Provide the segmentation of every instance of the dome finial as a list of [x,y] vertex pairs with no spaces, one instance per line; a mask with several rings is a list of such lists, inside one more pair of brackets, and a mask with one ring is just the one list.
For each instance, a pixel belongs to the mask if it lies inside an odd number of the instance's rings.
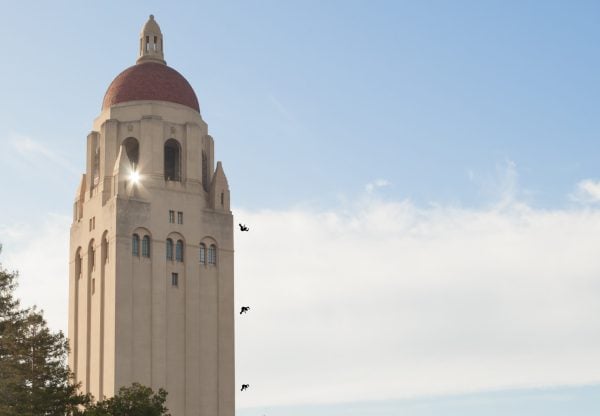
[[154,15],[150,14],[149,18],[142,28],[140,35],[140,39],[139,54],[136,63],[151,62],[156,62],[166,64],[164,57],[163,35],[158,24],[154,19]]

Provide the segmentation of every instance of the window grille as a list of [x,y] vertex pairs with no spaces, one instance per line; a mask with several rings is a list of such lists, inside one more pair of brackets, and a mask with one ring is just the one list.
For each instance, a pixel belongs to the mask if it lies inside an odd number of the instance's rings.
[[204,244],[200,244],[199,259],[201,264],[206,264],[206,247]]
[[176,251],[175,255],[176,257],[176,261],[181,262],[183,262],[184,258],[184,249],[183,242],[182,240],[178,240],[176,244]]
[[139,245],[140,241],[139,236],[138,234],[133,234],[132,241],[132,255],[137,257],[138,255],[139,257]]
[[142,242],[142,256],[148,258],[150,257],[150,237],[147,235],[143,237]]
[[212,265],[216,265],[217,261],[216,247],[215,245],[211,245],[208,250],[208,263]]
[[167,239],[166,244],[166,256],[167,260],[173,260],[173,242],[171,239]]

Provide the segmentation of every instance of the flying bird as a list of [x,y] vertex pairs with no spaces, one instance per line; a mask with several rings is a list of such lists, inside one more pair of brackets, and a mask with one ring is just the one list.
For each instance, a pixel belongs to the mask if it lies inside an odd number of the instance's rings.
[[240,315],[241,314],[248,312],[250,309],[250,307],[248,306],[242,306],[240,311]]
[[240,391],[244,391],[244,390],[248,389],[249,385],[250,384],[242,384],[241,389]]
[[245,232],[249,231],[249,229],[246,225],[242,225],[241,222],[239,225],[240,229],[242,232],[247,231]]

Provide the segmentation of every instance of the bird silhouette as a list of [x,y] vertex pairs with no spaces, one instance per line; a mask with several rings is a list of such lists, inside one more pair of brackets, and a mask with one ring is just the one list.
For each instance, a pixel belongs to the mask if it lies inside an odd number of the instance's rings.
[[239,225],[240,229],[242,232],[247,231],[245,232],[249,231],[249,229],[246,225],[242,225],[241,222]]
[[248,312],[250,309],[250,307],[248,306],[242,306],[240,311],[240,315],[241,314]]
[[244,391],[244,390],[248,389],[249,385],[250,384],[242,384],[241,389],[240,391]]

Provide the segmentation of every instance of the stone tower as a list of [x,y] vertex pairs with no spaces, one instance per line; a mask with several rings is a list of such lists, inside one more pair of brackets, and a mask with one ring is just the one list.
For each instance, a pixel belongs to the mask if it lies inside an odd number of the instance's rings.
[[70,239],[69,332],[70,347],[69,364],[84,392],[90,392],[97,398],[110,397],[122,386],[138,382],[156,389],[163,386],[168,392],[168,406],[173,416],[234,416],[234,270],[233,222],[228,183],[220,162],[214,163],[214,142],[201,115],[196,94],[186,79],[165,63],[163,34],[151,15],[140,33],[138,62],[118,75],[109,86],[100,111],[87,138],[86,169],[76,193]]

